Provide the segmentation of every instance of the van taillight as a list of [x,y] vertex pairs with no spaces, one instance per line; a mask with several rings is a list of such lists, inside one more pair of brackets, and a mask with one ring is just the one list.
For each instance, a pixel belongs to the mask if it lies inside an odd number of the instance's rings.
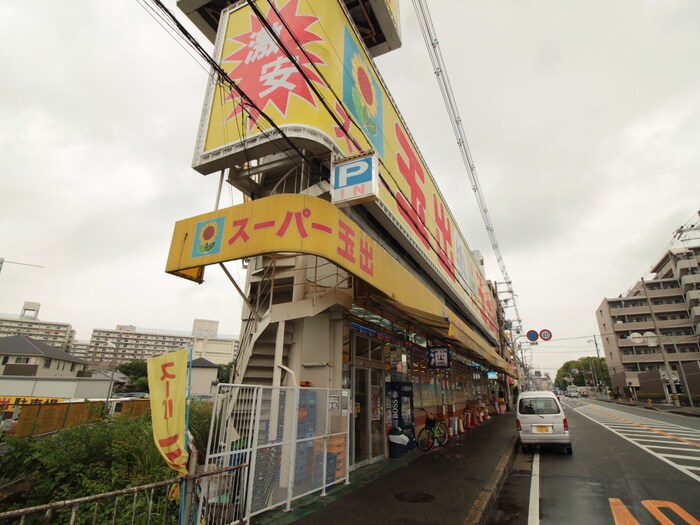
[[522,431],[521,424],[519,420],[520,419],[516,419],[516,426],[518,431]]
[[563,421],[563,427],[565,431],[568,431],[568,422],[566,418],[564,418]]

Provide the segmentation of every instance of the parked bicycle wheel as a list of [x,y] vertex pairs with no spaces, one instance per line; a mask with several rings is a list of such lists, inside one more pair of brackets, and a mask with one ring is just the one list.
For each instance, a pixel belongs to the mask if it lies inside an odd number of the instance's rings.
[[425,427],[419,432],[417,439],[417,444],[420,450],[424,452],[432,448],[434,439],[434,435],[432,429]]
[[448,431],[445,423],[441,421],[437,422],[437,432],[435,432],[435,436],[437,439],[440,446],[444,446],[446,444],[448,437]]

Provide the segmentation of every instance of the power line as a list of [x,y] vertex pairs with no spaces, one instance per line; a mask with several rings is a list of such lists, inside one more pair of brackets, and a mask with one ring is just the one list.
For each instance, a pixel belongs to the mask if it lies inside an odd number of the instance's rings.
[[419,23],[434,70],[453,129],[462,158],[468,173],[484,224],[503,277],[512,296],[512,301],[518,325],[523,326],[517,306],[511,280],[507,271],[496,235],[479,181],[475,165],[468,144],[450,82],[427,6],[424,0],[413,0]]
[[[214,73],[209,75],[213,78],[218,78],[220,84],[227,83],[244,102],[241,106],[256,123],[261,132],[266,136],[266,132],[257,123],[257,118],[251,114],[247,106],[253,108],[258,115],[268,122],[289,146],[296,151],[298,155],[314,165],[313,159],[308,158],[276,124],[238,85],[208,53],[201,46],[198,42],[163,4],[160,0],[151,0],[165,14],[164,22],[171,28],[179,32],[196,52],[212,69]],[[273,38],[280,49],[301,75],[304,81],[313,91],[321,102],[324,108],[343,132],[360,151],[359,143],[349,132],[331,109],[323,96],[274,29],[254,3],[248,0],[249,5],[268,33]],[[492,323],[497,324],[497,319],[491,317],[482,303],[476,290],[472,290],[465,276],[456,270],[461,279],[457,279],[457,283],[468,295],[480,313],[490,319]],[[295,35],[272,3],[269,4],[313,67],[318,71],[314,64]],[[364,134],[360,126],[352,119],[351,114],[335,92],[331,90],[337,101],[354,124],[356,129]],[[433,246],[433,242],[438,243],[435,234],[426,228],[431,238],[431,250],[439,256],[437,249]],[[397,181],[389,169],[382,163],[386,172],[398,187]],[[412,210],[418,212],[400,188],[399,190]],[[330,88],[320,72],[319,73],[326,86]],[[396,195],[392,194],[392,198],[397,199]],[[421,225],[425,225],[421,219]],[[267,138],[274,143],[273,139]]]

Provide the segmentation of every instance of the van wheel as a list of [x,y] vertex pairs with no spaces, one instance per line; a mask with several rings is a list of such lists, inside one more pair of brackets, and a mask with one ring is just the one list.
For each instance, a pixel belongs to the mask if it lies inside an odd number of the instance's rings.
[[573,453],[572,446],[567,446],[566,449],[566,451],[568,455],[572,455]]
[[522,446],[521,444],[521,449],[522,453],[527,454],[529,450],[529,448],[528,446],[523,444]]

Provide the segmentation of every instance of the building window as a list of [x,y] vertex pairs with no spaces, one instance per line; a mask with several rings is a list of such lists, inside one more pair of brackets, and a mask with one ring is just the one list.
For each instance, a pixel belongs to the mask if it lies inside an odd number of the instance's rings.
[[29,358],[27,357],[21,357],[17,356],[19,357],[15,357],[15,363],[18,364],[28,364],[29,362]]
[[50,368],[50,367],[52,363],[52,359],[48,358],[47,357],[44,361],[44,368]]

